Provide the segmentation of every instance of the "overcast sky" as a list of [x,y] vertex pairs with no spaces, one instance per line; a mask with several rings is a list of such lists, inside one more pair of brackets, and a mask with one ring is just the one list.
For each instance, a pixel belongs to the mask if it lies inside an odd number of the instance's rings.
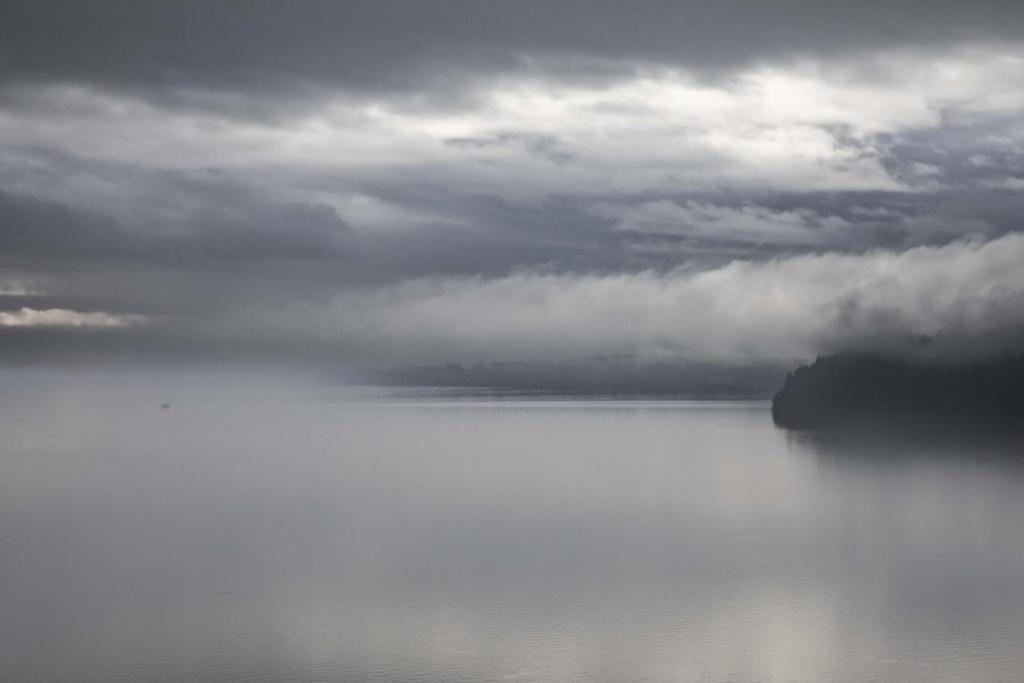
[[1020,347],[1024,322],[1024,3],[932,0],[647,2],[516,0],[317,2],[0,2],[0,355],[45,363],[107,355],[308,359],[358,366],[619,356],[721,363],[790,362],[849,348],[917,349],[925,338],[936,353],[991,352]]

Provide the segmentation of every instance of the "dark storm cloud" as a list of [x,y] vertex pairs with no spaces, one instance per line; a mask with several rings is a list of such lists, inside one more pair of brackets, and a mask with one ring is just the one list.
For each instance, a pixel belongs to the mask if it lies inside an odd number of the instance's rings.
[[725,0],[711,3],[649,2],[450,0],[412,3],[396,0],[274,2],[263,0],[238,5],[191,0],[172,2],[28,0],[4,2],[0,38],[0,75],[9,83],[32,81],[76,82],[137,89],[166,95],[170,89],[194,87],[256,92],[286,87],[299,90],[328,83],[359,91],[449,90],[449,82],[535,67],[537,60],[561,62],[560,70],[571,78],[627,70],[630,62],[652,62],[715,70],[796,53],[856,51],[894,46],[933,45],[964,40],[1018,38],[1024,16],[1024,8],[1013,0],[970,3],[947,1],[862,2],[794,0],[767,2]]
[[[44,155],[28,173],[16,167],[19,160],[8,164],[0,157],[0,176],[8,187],[34,186],[38,195],[0,190],[0,252],[9,265],[16,264],[16,258],[164,261],[188,266],[190,260],[214,259],[221,268],[255,259],[328,258],[343,255],[349,228],[329,206],[273,198],[255,188],[213,175],[164,171],[152,172],[110,165],[91,164]],[[73,178],[78,184],[59,185]]]

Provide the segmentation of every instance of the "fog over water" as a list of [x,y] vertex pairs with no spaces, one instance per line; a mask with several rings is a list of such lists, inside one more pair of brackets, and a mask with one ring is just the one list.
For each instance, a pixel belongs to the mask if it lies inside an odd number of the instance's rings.
[[776,429],[765,403],[472,398],[453,393],[360,391],[223,381],[197,375],[136,377],[129,383],[7,372],[0,401],[0,540],[0,666],[4,681],[475,681],[479,680],[906,681],[1015,680],[1024,666],[1024,468],[1019,440],[1008,437],[950,440],[825,437]]

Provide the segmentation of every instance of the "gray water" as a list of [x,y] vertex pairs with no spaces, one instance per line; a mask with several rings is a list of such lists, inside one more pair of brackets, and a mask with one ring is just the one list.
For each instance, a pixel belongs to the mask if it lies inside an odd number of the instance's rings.
[[766,404],[464,399],[425,397],[287,400],[175,400],[167,411],[149,397],[97,392],[7,392],[0,406],[0,681],[86,681],[1017,681],[1024,678],[1024,464],[1013,441],[918,442],[891,437],[832,439],[788,433],[772,425]]

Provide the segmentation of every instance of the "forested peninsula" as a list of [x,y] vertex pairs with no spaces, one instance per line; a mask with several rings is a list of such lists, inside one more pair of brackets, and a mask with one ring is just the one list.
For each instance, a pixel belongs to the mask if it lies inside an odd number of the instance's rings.
[[773,399],[772,414],[777,425],[792,429],[823,429],[885,423],[890,426],[991,422],[1015,428],[1024,428],[1024,352],[981,362],[929,362],[860,354],[843,354],[819,357],[812,364],[803,366],[790,373]]

